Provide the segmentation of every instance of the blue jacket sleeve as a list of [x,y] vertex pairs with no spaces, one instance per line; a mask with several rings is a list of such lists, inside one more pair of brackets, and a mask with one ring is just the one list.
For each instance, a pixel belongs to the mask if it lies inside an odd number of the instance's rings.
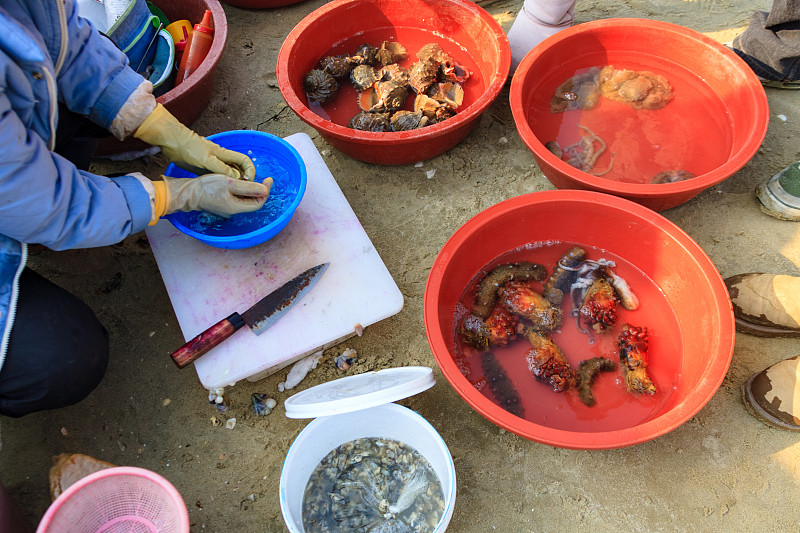
[[93,247],[116,243],[147,226],[152,214],[149,195],[140,182],[132,176],[111,179],[78,170],[71,162],[50,151],[43,140],[37,135],[28,131],[11,108],[6,94],[0,91],[0,207],[0,233],[22,242],[43,244],[53,249]]
[[108,128],[131,93],[143,82],[144,78],[128,66],[128,58],[110,40],[96,31],[89,22],[78,16],[74,2],[66,2],[68,46],[65,58],[57,79],[59,96],[71,111],[87,116],[98,125]]

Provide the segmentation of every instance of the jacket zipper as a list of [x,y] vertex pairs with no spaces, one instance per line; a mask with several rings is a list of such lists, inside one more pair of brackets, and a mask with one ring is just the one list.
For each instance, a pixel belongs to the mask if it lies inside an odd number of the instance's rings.
[[56,142],[57,98],[56,85],[56,81],[52,73],[48,69],[46,65],[44,65],[42,70],[46,80],[49,98],[50,98],[49,120],[50,130],[50,138],[48,144],[49,151],[54,151]]
[[64,0],[56,0],[58,9],[59,21],[61,30],[60,43],[60,51],[55,66],[55,76],[57,77],[64,63],[68,44],[67,24]]
[[17,305],[19,294],[19,279],[22,272],[26,265],[27,261],[28,249],[27,244],[21,242],[21,251],[20,264],[15,274],[13,282],[11,295],[5,327],[0,345],[0,368],[1,370],[7,353],[11,330],[13,326],[15,318]]
[[46,80],[50,101],[49,114],[50,136],[48,144],[50,152],[55,149],[56,142],[57,98],[57,84],[56,79],[62,67],[65,60],[68,44],[67,21],[64,0],[55,0],[58,8],[59,23],[61,32],[60,39],[60,47],[59,54],[54,69],[54,73],[50,73],[45,64],[42,69]]

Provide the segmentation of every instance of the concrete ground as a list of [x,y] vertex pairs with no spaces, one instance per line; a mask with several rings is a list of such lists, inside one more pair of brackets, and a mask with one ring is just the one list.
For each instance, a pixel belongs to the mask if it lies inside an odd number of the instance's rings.
[[[400,403],[419,411],[442,434],[455,460],[459,491],[450,530],[465,533],[493,531],[796,531],[800,526],[800,447],[797,434],[769,428],[748,414],[741,401],[741,385],[753,372],[798,353],[797,341],[737,335],[731,366],[723,384],[709,403],[684,425],[658,439],[629,448],[603,451],[574,451],[537,444],[500,429],[467,406],[441,375],[428,346],[422,320],[422,297],[429,268],[442,245],[455,230],[477,212],[509,197],[552,188],[517,134],[509,107],[507,87],[468,137],[451,151],[416,166],[379,167],[356,161],[332,148],[288,109],[278,89],[275,72],[276,56],[287,33],[323,0],[309,0],[275,10],[248,10],[227,6],[229,40],[218,70],[213,98],[193,127],[203,135],[234,129],[258,129],[282,136],[300,132],[309,133],[406,299],[403,311],[329,351],[298,390],[338,376],[332,356],[349,346],[360,354],[351,372],[414,364],[432,366],[439,382],[432,389]],[[231,412],[239,420],[234,430],[211,426],[209,419],[216,414],[192,369],[176,370],[166,355],[184,341],[146,238],[140,233],[113,247],[55,253],[47,250],[32,255],[29,266],[88,301],[111,334],[112,356],[107,376],[96,391],[76,406],[2,421],[0,477],[34,522],[49,506],[48,472],[53,454],[79,452],[117,464],[145,467],[166,476],[181,493],[189,509],[193,532],[276,532],[285,530],[278,501],[278,481],[285,452],[307,421],[286,419],[281,403],[294,391],[277,392],[286,370],[256,383],[242,382],[230,389]],[[662,213],[701,245],[724,277],[743,272],[760,271],[797,274],[800,263],[800,226],[763,216],[752,193],[756,184],[799,158],[800,110],[795,92],[767,89],[771,121],[762,148],[740,172],[687,203]],[[611,17],[644,17],[681,24],[725,41],[742,31],[753,9],[770,9],[768,0],[578,0],[576,23]],[[135,170],[156,178],[168,162],[160,156],[124,164],[96,161],[96,171]],[[478,2],[508,29],[522,1],[498,0]],[[249,399],[253,392],[270,393],[279,406],[267,418],[252,415]]]

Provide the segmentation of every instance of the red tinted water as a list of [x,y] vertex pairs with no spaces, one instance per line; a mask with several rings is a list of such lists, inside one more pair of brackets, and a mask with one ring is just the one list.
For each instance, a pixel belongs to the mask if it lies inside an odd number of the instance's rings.
[[[437,43],[457,62],[470,71],[470,76],[462,85],[464,93],[463,103],[457,111],[461,111],[475,101],[485,92],[486,84],[475,61],[463,47],[454,41],[435,33],[414,28],[392,27],[373,29],[338,43],[324,55],[352,55],[363,44],[370,44],[377,47],[384,41],[397,41],[407,49],[409,57],[398,64],[407,69],[417,60],[416,53],[424,44]],[[357,101],[358,93],[348,79],[338,80],[339,88],[334,98],[323,105],[308,103],[310,109],[323,118],[340,125],[346,126],[348,121],[360,111]],[[406,100],[404,108],[412,111],[415,94],[412,90]]]
[[[596,402],[591,408],[583,404],[574,389],[561,393],[554,392],[550,386],[537,381],[529,370],[525,355],[531,349],[528,342],[522,335],[506,347],[491,350],[519,393],[524,411],[524,418],[535,423],[558,429],[587,432],[610,431],[635,426],[656,416],[668,402],[680,378],[683,363],[682,340],[676,316],[665,296],[654,282],[640,270],[612,253],[578,243],[586,250],[588,259],[604,258],[616,262],[615,272],[627,281],[640,302],[639,309],[630,312],[618,306],[618,323],[604,335],[594,335],[594,341],[579,331],[570,313],[571,305],[567,297],[563,303],[564,321],[561,330],[550,336],[564,353],[572,368],[576,369],[581,360],[599,356],[608,358],[617,363],[617,370],[599,373],[594,380],[592,389]],[[549,272],[563,254],[577,243],[540,243],[504,254],[486,266],[463,293],[455,320],[456,356],[471,383],[483,377],[480,352],[460,340],[458,329],[465,314],[472,306],[477,284],[486,272],[498,265],[510,262],[529,261],[543,264]],[[657,388],[654,396],[627,393],[624,382],[616,342],[622,324],[626,322],[636,326],[647,326],[649,333],[649,347],[648,372]],[[481,393],[497,403],[487,385]]]
[[613,64],[603,55],[581,59],[582,65],[593,60],[596,67],[612,64],[615,68],[652,72],[666,77],[672,87],[674,96],[666,106],[657,110],[637,110],[626,104],[609,100],[601,96],[598,106],[590,110],[571,110],[560,113],[550,113],[550,99],[559,85],[575,74],[585,72],[589,68],[561,70],[556,77],[551,75],[530,98],[527,115],[529,124],[539,140],[544,143],[554,140],[563,148],[580,140],[581,130],[579,124],[588,127],[607,144],[606,150],[596,162],[592,172],[603,172],[611,163],[611,154],[614,154],[612,169],[601,177],[622,182],[649,183],[653,176],[661,171],[684,170],[698,176],[720,166],[729,157],[732,146],[732,128],[727,108],[711,87],[693,73],[679,66],[651,56],[644,57],[632,52],[613,58]]

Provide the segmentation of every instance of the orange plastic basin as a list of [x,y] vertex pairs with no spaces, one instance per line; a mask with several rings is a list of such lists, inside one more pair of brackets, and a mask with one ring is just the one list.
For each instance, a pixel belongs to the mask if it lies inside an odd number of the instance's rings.
[[[306,17],[290,32],[281,48],[276,69],[280,91],[290,108],[305,122],[316,129],[335,148],[354,158],[367,162],[382,164],[401,164],[425,160],[440,154],[458,144],[475,126],[479,117],[497,97],[506,81],[510,67],[510,48],[502,28],[484,9],[467,0],[334,0],[317,9]],[[464,103],[455,116],[437,124],[414,130],[383,133],[354,130],[345,126],[347,119],[358,111],[354,94],[337,94],[335,105],[349,105],[350,114],[337,123],[322,116],[311,109],[303,87],[303,79],[322,57],[341,54],[353,54],[364,42],[378,47],[383,40],[393,40],[405,45],[412,57],[421,46],[429,42],[437,42],[460,63],[465,64],[473,73],[463,85],[465,93]]]
[[[532,193],[507,200],[482,211],[457,230],[440,251],[431,268],[424,295],[424,322],[429,345],[446,379],[468,405],[495,424],[522,437],[551,446],[578,449],[618,448],[638,444],[668,433],[694,416],[714,395],[727,373],[734,347],[735,329],[732,308],[726,287],[715,266],[699,246],[677,226],[654,211],[627,200],[593,191],[554,190]],[[625,320],[649,327],[651,337],[648,369],[657,380],[658,390],[655,396],[640,398],[627,393],[620,377],[602,376],[604,389],[594,392],[598,403],[592,407],[583,406],[574,391],[556,393],[545,384],[536,382],[524,362],[496,357],[518,389],[540,397],[542,401],[523,397],[525,419],[509,413],[472,384],[481,374],[480,366],[465,374],[458,368],[456,348],[456,319],[462,294],[485,267],[503,254],[523,246],[550,242],[575,243],[618,259],[617,273],[624,276],[640,299],[640,309],[626,312]],[[563,350],[572,367],[589,356],[591,346],[584,341],[585,350]],[[652,411],[628,422],[630,411],[649,405]],[[572,327],[568,301],[564,303],[564,329]],[[540,251],[534,246],[525,250],[535,262]],[[543,262],[549,273],[554,263]],[[613,360],[617,354],[604,354]]]
[[298,3],[303,0],[222,0],[227,4],[243,8],[258,9],[273,8],[286,6]]
[[[515,73],[510,87],[510,104],[518,132],[546,177],[556,187],[594,190],[627,198],[657,210],[664,210],[688,201],[704,190],[730,177],[743,167],[757,151],[766,134],[769,116],[765,92],[755,74],[736,54],[719,43],[693,30],[670,23],[641,19],[606,19],[572,26],[543,41],[526,56]],[[637,71],[650,71],[668,77],[674,90],[673,99],[660,110],[638,110],[602,97],[595,109],[554,114],[549,111],[550,100],[559,85],[580,71],[606,65]],[[578,124],[588,127],[607,143],[607,153],[599,160],[593,171],[603,171],[609,164],[611,153],[615,154],[612,172],[599,177],[582,171],[551,153],[544,145],[560,136],[567,144],[578,140]],[[689,170],[697,177],[672,183],[652,184],[650,180],[656,172],[669,170]]]

